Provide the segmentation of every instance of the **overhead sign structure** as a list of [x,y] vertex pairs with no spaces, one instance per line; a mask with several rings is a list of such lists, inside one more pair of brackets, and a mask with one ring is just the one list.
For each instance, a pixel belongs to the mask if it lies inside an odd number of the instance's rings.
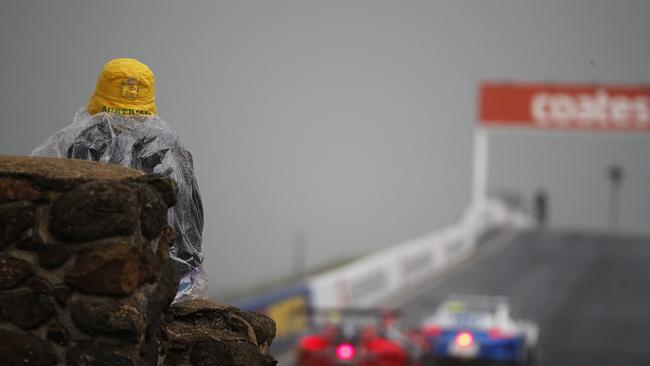
[[481,124],[485,126],[526,127],[564,129],[573,129],[635,131],[650,131],[650,86],[566,84],[503,83],[486,82],[480,86],[480,104],[479,119]]
[[485,82],[480,85],[478,118],[479,124],[474,132],[473,204],[480,205],[484,202],[487,192],[487,184],[489,145],[487,130],[491,127],[504,127],[509,128],[518,127],[563,130],[595,130],[617,132],[650,132],[650,85],[582,84],[574,84],[503,82]]

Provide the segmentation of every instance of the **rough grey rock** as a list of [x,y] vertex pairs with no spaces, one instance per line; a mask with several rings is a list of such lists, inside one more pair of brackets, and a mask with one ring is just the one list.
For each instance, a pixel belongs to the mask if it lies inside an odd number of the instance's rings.
[[88,182],[95,181],[138,179],[144,176],[142,172],[111,164],[69,159],[36,157],[16,156],[0,156],[0,177],[23,179],[29,182],[34,187],[39,187],[46,190],[64,191]]
[[41,199],[44,194],[35,189],[30,184],[23,180],[8,178],[0,178],[0,192],[5,192],[0,197],[0,204],[15,201],[31,201]]
[[4,250],[5,246],[18,240],[23,232],[34,226],[34,209],[33,205],[25,201],[20,201],[2,205],[0,208],[0,250]]
[[65,263],[70,257],[69,249],[62,245],[39,245],[36,250],[40,266],[41,266],[47,269],[53,269],[58,267]]
[[98,342],[81,342],[75,346],[69,349],[66,356],[67,365],[72,366],[135,366],[139,364],[129,352],[113,344],[105,344]]
[[34,275],[34,267],[26,261],[20,259],[4,256],[0,256],[0,289],[11,289],[16,287]]
[[13,366],[36,365],[45,366],[57,364],[58,359],[52,347],[45,341],[31,334],[19,333],[2,329],[0,329],[0,364],[4,366]]
[[140,217],[142,234],[146,239],[151,240],[155,238],[167,224],[167,210],[168,208],[161,194],[152,187],[144,185],[141,190],[141,197],[142,207]]
[[55,307],[50,297],[51,290],[47,284],[42,279],[34,278],[30,283],[28,287],[22,287],[14,290],[4,291],[0,292],[0,322],[4,322],[11,323],[25,330],[32,329],[45,322],[51,318],[55,312]]
[[78,295],[72,299],[71,309],[70,313],[75,324],[78,328],[91,335],[106,335],[119,338],[127,342],[138,342],[144,334],[147,325],[147,321],[144,307],[136,300],[131,298],[123,299],[112,299],[96,298],[88,296]]
[[59,239],[70,242],[80,242],[119,236],[128,236],[134,233],[139,221],[138,198],[136,187],[132,184],[117,182],[96,181],[81,185],[61,195],[54,203],[51,210],[51,216],[50,227],[53,234]]
[[76,289],[86,293],[108,295],[127,296],[133,293],[140,285],[145,277],[144,271],[144,259],[141,251],[127,240],[117,239],[101,247],[85,249],[78,257],[73,268],[67,273],[66,282]]
[[[277,363],[267,352],[266,345],[258,340],[256,334],[263,335],[271,340],[275,335],[275,323],[267,317],[260,314],[245,312],[229,305],[207,300],[193,300],[188,302],[172,306],[168,312],[170,318],[164,326],[166,336],[174,347],[170,348],[168,357],[176,363],[180,360],[191,361],[192,365],[205,365],[244,366],[252,365],[259,366],[271,366]],[[254,329],[251,323],[255,324],[258,329]]]

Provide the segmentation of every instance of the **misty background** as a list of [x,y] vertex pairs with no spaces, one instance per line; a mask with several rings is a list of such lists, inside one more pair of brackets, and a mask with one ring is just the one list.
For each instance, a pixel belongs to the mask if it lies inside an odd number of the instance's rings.
[[[157,1],[3,1],[0,10],[0,154],[27,154],[47,137],[70,123],[75,111],[86,104],[104,62],[117,57],[135,57],[149,65],[157,76],[158,113],[177,130],[184,145],[192,152],[205,210],[204,249],[211,296],[233,297],[275,282],[434,231],[456,220],[470,202],[472,134],[476,121],[478,83],[482,80],[516,80],[546,82],[606,82],[640,84],[650,82],[650,1],[377,1]],[[528,200],[540,186],[549,192],[551,226],[604,231],[609,225],[609,186],[604,169],[614,162],[624,166],[621,227],[626,234],[650,234],[650,140],[649,135],[495,130],[491,132],[489,186],[491,192],[510,191]]]

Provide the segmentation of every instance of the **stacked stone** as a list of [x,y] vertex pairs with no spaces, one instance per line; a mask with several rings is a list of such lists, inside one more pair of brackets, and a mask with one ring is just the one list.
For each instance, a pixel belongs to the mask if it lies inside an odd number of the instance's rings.
[[164,343],[161,339],[161,316],[173,299],[178,283],[169,258],[169,248],[175,235],[167,225],[167,209],[175,203],[175,186],[171,180],[112,165],[75,160],[0,156],[0,365],[156,365],[164,351]]
[[275,334],[275,323],[267,316],[242,311],[233,307],[206,300],[195,300],[168,308],[176,293],[179,281],[169,256],[169,248],[176,236],[167,223],[167,209],[175,204],[176,188],[172,180],[113,165],[78,160],[0,156],[0,365],[56,365],[93,366],[177,365],[268,366],[277,364],[267,351]]
[[276,360],[269,355],[268,351],[272,340],[275,336],[276,327],[272,319],[260,314],[242,311],[229,305],[199,299],[172,306],[165,315],[164,330],[167,352],[164,366],[214,365],[229,366],[272,366],[277,364]]

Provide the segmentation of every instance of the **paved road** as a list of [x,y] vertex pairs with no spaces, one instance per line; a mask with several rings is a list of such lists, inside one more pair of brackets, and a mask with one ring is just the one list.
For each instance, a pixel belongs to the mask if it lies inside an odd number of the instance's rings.
[[536,321],[540,327],[541,365],[591,366],[596,365],[650,365],[650,238],[625,238],[594,234],[574,233],[530,232],[518,235],[504,245],[503,240],[491,240],[466,264],[424,288],[402,306],[403,313],[413,322],[429,314],[442,297],[450,293],[503,295],[510,298],[514,315]]
[[[534,320],[540,326],[540,366],[583,366],[650,365],[650,238],[626,238],[603,235],[579,233],[528,232],[520,234],[505,233],[487,241],[470,259],[455,269],[402,297],[401,309],[407,323],[415,324],[434,310],[437,303],[448,294],[482,294],[507,296],[510,300],[514,316]],[[292,354],[279,355],[280,366],[292,365]]]

